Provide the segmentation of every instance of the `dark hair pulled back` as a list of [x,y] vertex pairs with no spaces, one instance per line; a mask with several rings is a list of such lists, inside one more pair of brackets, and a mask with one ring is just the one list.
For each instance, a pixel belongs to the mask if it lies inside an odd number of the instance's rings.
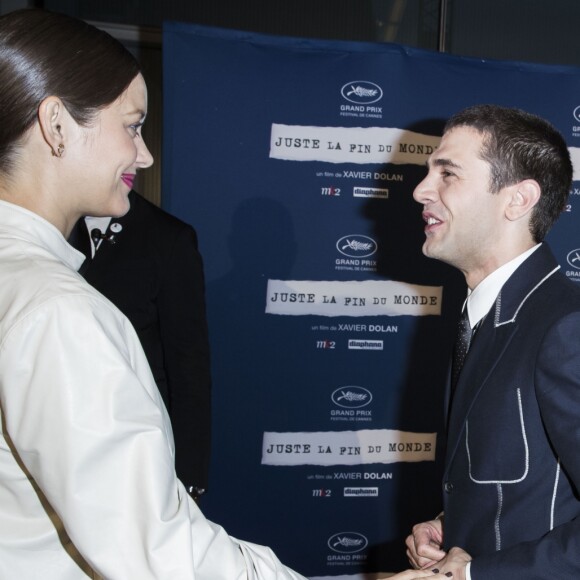
[[8,13],[0,18],[0,171],[9,171],[13,158],[15,147],[21,138],[33,125],[37,119],[39,105],[47,96],[56,96],[61,99],[70,115],[81,125],[89,125],[98,111],[114,102],[130,84],[140,71],[139,63],[124,46],[110,35],[85,22],[65,15],[37,9],[25,9]]

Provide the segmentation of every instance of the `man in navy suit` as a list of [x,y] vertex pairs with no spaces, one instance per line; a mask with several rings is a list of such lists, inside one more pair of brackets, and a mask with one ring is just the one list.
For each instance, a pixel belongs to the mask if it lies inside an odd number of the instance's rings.
[[483,104],[459,112],[448,121],[439,147],[429,159],[427,177],[415,188],[414,197],[423,207],[425,230],[424,254],[455,266],[464,274],[469,292],[464,307],[474,334],[453,393],[449,387],[447,448],[442,486],[443,510],[436,519],[416,525],[407,540],[407,553],[414,569],[399,574],[396,579],[452,577],[456,580],[580,579],[580,290],[563,275],[544,238],[564,208],[571,186],[572,168],[566,144],[560,134],[543,119],[518,110]]
[[195,498],[207,490],[210,452],[210,366],[203,269],[202,259],[198,251],[196,232],[192,227],[149,202],[134,190],[129,195],[130,211],[121,218],[86,218],[78,223],[68,242],[88,256],[79,271],[90,284],[112,301],[129,319],[137,331],[157,385],[170,415],[176,450],[176,470],[179,478]]

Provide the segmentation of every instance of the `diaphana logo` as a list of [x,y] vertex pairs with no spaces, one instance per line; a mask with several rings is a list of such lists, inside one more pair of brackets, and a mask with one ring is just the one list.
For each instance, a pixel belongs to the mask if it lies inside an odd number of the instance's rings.
[[580,269],[580,247],[579,249],[575,249],[568,253],[567,257],[567,261],[570,266],[576,269]]
[[383,95],[382,89],[374,83],[367,81],[353,81],[344,85],[341,90],[342,97],[351,102],[357,104],[371,104],[379,101]]
[[576,121],[580,122],[580,106],[578,106],[574,109],[573,114],[573,116]]
[[336,246],[339,252],[347,257],[362,258],[373,255],[377,250],[377,244],[372,238],[362,235],[349,235],[343,237],[338,240]]
[[343,490],[343,497],[379,497],[379,487],[344,487]]
[[328,545],[331,550],[341,553],[354,553],[362,551],[368,544],[367,538],[362,534],[355,532],[345,532],[341,533],[335,534],[329,538]]
[[355,409],[367,406],[372,400],[372,395],[370,391],[360,386],[346,386],[337,389],[332,393],[331,398],[333,402],[339,407]]

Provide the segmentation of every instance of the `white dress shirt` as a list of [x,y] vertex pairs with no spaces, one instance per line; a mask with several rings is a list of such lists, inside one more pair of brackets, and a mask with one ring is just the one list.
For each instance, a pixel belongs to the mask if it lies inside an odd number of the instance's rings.
[[270,549],[231,538],[222,528],[206,519],[175,475],[173,442],[169,420],[136,334],[126,317],[75,272],[85,258],[68,244],[58,230],[35,213],[0,200],[0,402],[1,418],[0,449],[0,579],[80,580],[89,577],[111,580],[299,580],[304,578],[283,566]]
[[489,312],[503,286],[519,266],[535,251],[542,245],[538,244],[528,250],[500,267],[490,274],[479,283],[473,291],[468,291],[468,296],[466,300],[466,305],[471,327],[472,328]]

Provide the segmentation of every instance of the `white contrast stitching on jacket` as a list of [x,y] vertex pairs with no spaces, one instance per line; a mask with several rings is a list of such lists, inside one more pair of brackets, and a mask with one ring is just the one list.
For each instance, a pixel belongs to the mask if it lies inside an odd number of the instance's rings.
[[501,303],[501,291],[498,299],[496,308],[495,327],[514,322],[520,310],[529,297],[534,293],[536,289],[540,286],[550,277],[561,268],[559,265],[550,272],[540,281],[530,291],[524,298],[521,302],[516,311],[511,319],[503,322],[498,322]]
[[554,526],[554,519],[555,505],[557,493],[557,490],[561,468],[560,464],[560,460],[558,459],[554,484],[550,514],[550,530],[552,530]]
[[503,480],[478,480],[472,476],[471,463],[471,456],[469,446],[468,430],[469,426],[469,421],[466,421],[466,437],[465,437],[469,468],[469,477],[474,483],[481,484],[512,484],[521,482],[526,478],[529,470],[529,449],[523,415],[523,411],[521,399],[521,389],[518,387],[517,392],[518,404],[522,436],[525,448],[525,469],[523,475],[519,479],[502,481]]
[[503,503],[503,492],[501,484],[497,484],[498,502],[498,507],[496,515],[495,524],[494,526],[495,530],[496,540],[496,551],[501,551],[501,540],[500,521]]

